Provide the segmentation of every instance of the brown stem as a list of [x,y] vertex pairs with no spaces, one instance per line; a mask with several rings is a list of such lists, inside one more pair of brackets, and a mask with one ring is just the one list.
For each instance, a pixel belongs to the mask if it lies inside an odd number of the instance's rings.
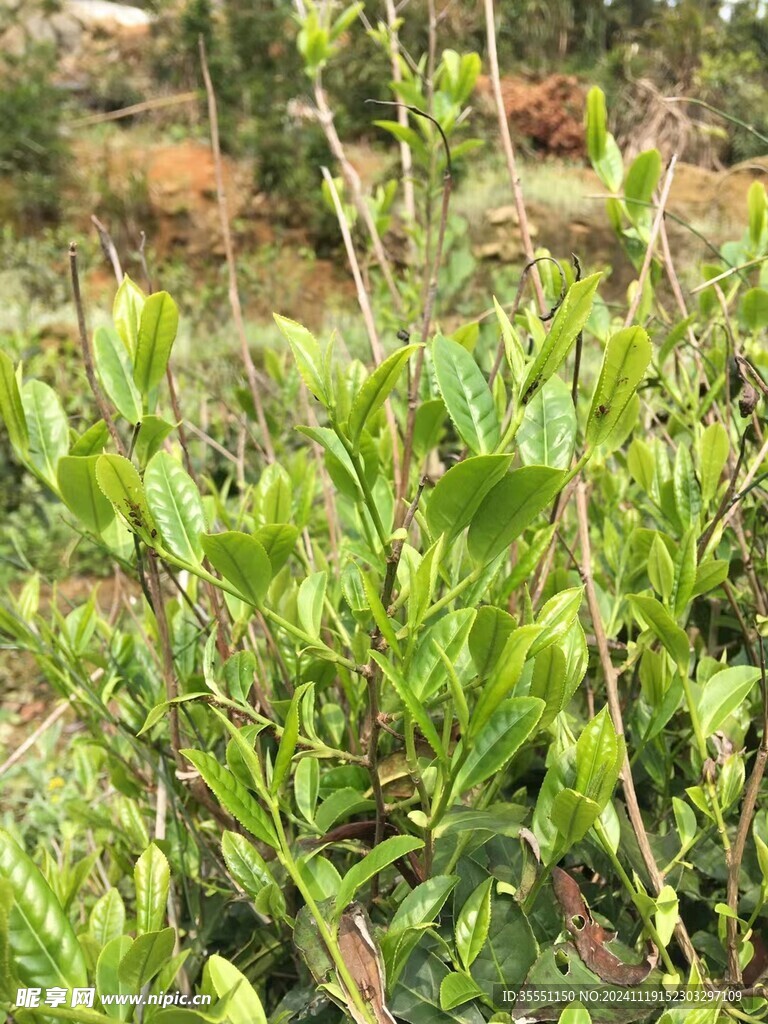
[[650,269],[653,258],[655,246],[663,221],[665,208],[669,195],[674,174],[677,156],[673,153],[668,166],[651,230],[649,240],[644,259],[638,279],[636,289],[625,318],[624,326],[629,328],[632,324],[641,301],[644,284]]
[[[605,680],[607,701],[612,721],[617,734],[624,735],[623,720],[617,685],[617,674],[612,662],[593,579],[586,487],[582,479],[576,488],[576,503],[581,553],[580,575],[583,581],[600,660]],[[627,810],[640,851],[653,887],[657,894],[661,891],[664,881],[653,855],[640,811],[628,758],[626,754],[621,776]],[[675,934],[679,946],[689,964],[697,963],[698,959],[687,930],[682,920],[678,919]]]
[[199,48],[201,67],[207,98],[219,214],[229,280],[229,300],[240,343],[242,357],[261,435],[261,442],[268,461],[272,464],[275,460],[273,443],[264,412],[255,368],[249,349],[238,288],[236,264],[230,226],[220,147],[217,106],[216,97],[207,62],[204,38],[199,36]]
[[[522,243],[527,260],[531,262],[534,258],[534,252],[515,155],[502,95],[496,41],[495,16],[493,0],[484,0],[489,68],[502,143],[519,223]],[[534,286],[541,314],[546,312],[546,301],[538,269],[534,267],[533,274]]]
[[359,175],[348,159],[335,128],[334,119],[321,83],[318,77],[314,91],[318,114],[318,119],[332,153],[339,164],[344,178],[350,190],[351,197],[357,211],[368,232],[376,259],[384,277],[396,312],[401,315],[403,311],[402,300],[396,283],[389,259],[386,253],[371,212],[363,194]]
[[[441,211],[435,255],[431,265],[423,313],[421,332],[421,345],[426,345],[429,334],[436,295],[439,269],[442,257],[452,186],[452,169],[449,145],[442,129],[438,122],[428,114],[410,106],[410,109],[427,118],[435,124],[441,136],[445,152],[446,164],[443,180]],[[424,360],[424,347],[417,352],[409,390],[407,421],[404,442],[403,458],[397,495],[400,499],[407,493],[413,452],[413,441],[420,384]],[[395,523],[399,526],[399,518],[402,513],[402,504],[398,504]],[[426,260],[430,259],[427,251]]]
[[[364,285],[348,222],[333,179],[327,168],[321,167],[322,175],[329,189],[355,283],[358,301],[365,323],[374,360],[377,366],[384,360],[384,354],[377,333],[373,312],[368,294]],[[391,436],[393,465],[396,477],[399,469],[399,442],[396,422],[390,401],[385,402],[385,411]]]
[[742,978],[738,955],[737,940],[737,922],[740,869],[751,823],[754,815],[760,788],[768,760],[768,681],[766,677],[766,662],[763,640],[759,637],[762,707],[762,736],[750,777],[745,790],[737,831],[731,850],[727,884],[727,904],[734,916],[726,918],[728,969],[727,979],[731,985],[741,985]]
[[105,397],[97,380],[86,326],[84,308],[80,287],[77,259],[77,250],[76,243],[72,242],[69,247],[69,259],[73,296],[77,314],[79,333],[84,365],[89,385],[98,406],[100,415],[107,427],[119,454],[125,455],[125,448],[118,432]]
[[[154,552],[149,552],[147,561],[148,565],[147,580],[152,600],[152,607],[157,625],[162,657],[161,663],[166,692],[166,699],[172,702],[178,695],[178,687],[173,660],[173,655],[164,601],[157,563],[157,557]],[[170,708],[170,731],[171,745],[176,762],[179,767],[184,763],[179,751],[181,746],[179,729],[178,706],[173,703]]]

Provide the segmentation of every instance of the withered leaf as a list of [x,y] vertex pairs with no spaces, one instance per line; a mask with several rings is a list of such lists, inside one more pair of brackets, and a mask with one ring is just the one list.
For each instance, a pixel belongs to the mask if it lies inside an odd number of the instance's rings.
[[[371,933],[370,922],[361,904],[353,903],[341,916],[338,933],[339,948],[345,962],[364,999],[369,1003],[375,1019],[380,1024],[396,1024],[395,1019],[385,1005],[385,980],[383,963],[380,952]],[[352,1000],[348,999],[349,1013],[358,1024],[367,1024],[366,1020],[355,1007]],[[339,979],[342,989],[348,994],[343,982]]]
[[658,952],[652,944],[643,964],[625,964],[604,945],[615,936],[593,920],[576,880],[560,868],[554,868],[552,878],[555,894],[564,914],[566,926],[572,938],[581,959],[585,965],[607,983],[624,986],[638,985],[646,979],[658,961]]

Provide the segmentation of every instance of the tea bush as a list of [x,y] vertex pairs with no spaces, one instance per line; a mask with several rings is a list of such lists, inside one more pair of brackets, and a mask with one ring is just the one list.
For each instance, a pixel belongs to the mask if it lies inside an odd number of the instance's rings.
[[[625,168],[597,89],[590,94],[587,131],[589,155],[611,197],[606,211],[638,273],[624,309],[600,300],[601,271],[559,264],[547,253],[524,269],[518,296],[491,297],[473,322],[447,334],[441,328],[439,271],[452,162],[473,148],[459,138],[480,60],[448,50],[437,63],[430,103],[416,74],[397,92],[415,109],[413,123],[382,125],[410,147],[421,189],[408,266],[360,295],[374,356],[368,365],[279,312],[274,318],[291,352],[270,354],[245,403],[251,440],[225,479],[213,480],[192,457],[170,361],[180,316],[168,292],[145,293],[126,276],[116,291],[111,324],[81,335],[83,367],[94,401],[89,422],[74,429],[55,390],[0,355],[0,409],[17,461],[41,480],[118,572],[124,596],[105,613],[95,595],[68,612],[41,603],[36,576],[0,605],[0,629],[9,644],[33,657],[51,687],[83,723],[61,767],[63,839],[52,849],[14,816],[0,835],[0,996],[15,1019],[129,1020],[134,1009],[109,1003],[112,994],[192,992],[211,1004],[142,1007],[144,1022],[335,1020],[414,1022],[512,1020],[508,993],[520,993],[514,1019],[614,1020],[591,1003],[562,1010],[556,991],[608,992],[631,1005],[621,1020],[648,1018],[641,992],[669,990],[665,1022],[763,1019],[768,859],[766,686],[765,371],[767,200],[762,184],[749,189],[746,233],[717,254],[690,308],[676,276],[661,215],[670,174],[653,149]],[[332,32],[309,14],[301,48],[313,76],[332,55]],[[35,1005],[30,989],[95,988],[94,1007]],[[347,221],[364,215],[345,188],[326,178],[327,195]],[[522,301],[522,287],[538,273],[544,302]],[[367,207],[386,231],[387,195]]]

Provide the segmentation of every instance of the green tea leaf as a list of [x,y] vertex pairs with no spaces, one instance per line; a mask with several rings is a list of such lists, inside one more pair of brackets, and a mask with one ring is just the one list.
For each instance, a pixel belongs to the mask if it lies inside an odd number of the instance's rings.
[[286,716],[283,731],[275,761],[270,789],[273,795],[277,793],[282,783],[289,773],[293,756],[295,752],[299,733],[299,712],[300,704],[309,684],[303,684],[294,691]]
[[556,795],[551,806],[550,817],[562,838],[562,842],[568,849],[582,839],[593,825],[599,816],[601,810],[600,805],[583,794],[572,789],[566,787]]
[[707,737],[718,731],[732,712],[745,701],[760,676],[760,668],[749,666],[736,666],[720,670],[708,680],[704,686],[698,709],[703,733]]
[[449,414],[465,444],[475,453],[490,453],[499,442],[500,430],[492,395],[486,380],[474,359],[461,345],[438,334],[433,347],[433,358],[437,383]]
[[605,350],[601,371],[593,397],[586,428],[586,440],[588,445],[597,446],[607,441],[643,378],[651,357],[652,349],[647,333],[641,327],[631,327],[619,331],[611,336]]
[[494,714],[499,705],[513,692],[520,679],[532,646],[542,630],[538,625],[528,625],[516,629],[510,634],[489,678],[481,692],[471,716],[467,742],[471,741]]
[[101,949],[114,939],[122,935],[125,924],[125,906],[118,890],[112,887],[102,896],[95,903],[89,917],[88,932]]
[[11,962],[20,982],[25,985],[47,988],[58,986],[69,988],[86,986],[87,974],[84,956],[67,917],[43,876],[24,850],[19,847],[8,832],[0,829],[0,879],[9,883],[14,898],[7,920],[7,941]]
[[97,481],[96,468],[99,455],[90,456],[64,456],[59,459],[57,469],[58,486],[63,500],[68,507],[88,529],[99,535],[113,521],[115,514],[114,507],[103,493]]
[[134,380],[145,400],[152,388],[159,384],[165,375],[172,347],[178,330],[179,315],[177,305],[167,292],[161,291],[148,296],[142,308],[134,364]]
[[327,408],[329,401],[329,397],[326,393],[322,376],[322,358],[319,346],[312,334],[299,323],[274,313],[275,323],[288,341],[292,351],[299,372],[310,393]]
[[266,595],[272,576],[272,568],[268,557],[261,544],[250,535],[234,531],[229,531],[216,534],[202,534],[200,538],[204,553],[216,570],[237,589],[245,601],[257,607],[261,605]]
[[549,332],[546,336],[526,378],[521,397],[523,404],[529,403],[535,395],[557,371],[565,360],[588,319],[601,274],[597,273],[571,285],[554,318]]
[[138,993],[161,969],[165,963],[172,955],[176,939],[175,928],[168,928],[141,934],[133,943],[119,964],[117,975],[121,984],[127,991]]
[[593,86],[587,94],[586,107],[586,132],[587,150],[590,160],[594,164],[603,159],[606,151],[607,126],[607,115],[605,95],[599,87]]
[[635,159],[628,170],[624,185],[624,193],[630,213],[634,212],[632,200],[645,204],[650,203],[660,178],[662,166],[661,155],[656,148],[641,152]]
[[305,632],[314,638],[319,638],[322,619],[323,605],[326,591],[327,573],[323,571],[314,573],[303,580],[299,588],[297,600],[297,609],[300,623]]
[[230,831],[224,831],[221,844],[223,856],[228,869],[235,882],[250,896],[255,899],[264,888],[275,881],[263,857],[247,837]]
[[527,466],[508,473],[486,495],[472,521],[468,536],[468,548],[470,556],[475,562],[484,565],[489,563],[523,533],[545,507],[551,503],[561,488],[566,475],[563,471],[541,466]]
[[499,482],[509,468],[511,455],[480,455],[463,460],[450,468],[438,481],[429,499],[426,510],[427,523],[433,538],[445,533],[447,544],[468,525],[488,492]]
[[164,854],[153,842],[137,861],[134,871],[134,879],[136,891],[136,920],[137,934],[158,931],[165,920],[170,878],[170,867]]
[[456,921],[455,934],[456,948],[464,968],[468,970],[479,954],[486,941],[490,927],[492,890],[495,880],[491,875],[475,889],[463,905]]
[[180,751],[194,766],[222,805],[240,824],[256,838],[276,849],[278,845],[273,826],[263,809],[249,792],[228,769],[224,768],[213,755],[204,752],[185,749]]
[[5,424],[9,438],[14,449],[23,459],[27,456],[29,448],[29,437],[26,420],[13,363],[7,353],[0,351],[0,416]]
[[205,970],[216,993],[221,998],[231,993],[227,1008],[227,1019],[233,1024],[267,1024],[267,1018],[260,999],[250,982],[233,964],[217,954],[213,954],[207,960]]
[[469,755],[459,770],[453,784],[453,792],[458,796],[472,788],[503,769],[520,747],[536,728],[544,709],[544,702],[538,698],[526,697],[513,697],[500,704],[493,715],[476,735],[469,748]]
[[21,400],[27,427],[29,444],[27,453],[29,461],[49,486],[55,491],[57,487],[57,467],[59,459],[67,454],[69,446],[68,423],[58,396],[49,386],[38,380],[30,380],[25,383],[21,391]]
[[201,537],[206,528],[202,502],[197,486],[181,465],[168,452],[160,451],[151,458],[144,475],[144,487],[147,503],[158,527],[165,547],[180,558],[195,565],[201,561],[203,552]]
[[424,846],[423,841],[412,836],[398,835],[384,840],[349,870],[343,878],[335,902],[335,917],[339,917],[361,887],[395,861]]
[[106,454],[98,456],[95,466],[96,479],[100,489],[126,521],[131,529],[142,537],[146,542],[151,544],[157,532],[157,528],[148,506],[141,478],[132,463],[125,457],[113,454]]
[[145,294],[139,286],[134,283],[128,275],[124,275],[123,279],[117,290],[114,301],[112,313],[115,327],[129,354],[133,357],[136,351],[141,315],[146,298]]
[[574,450],[577,424],[576,415],[569,387],[558,377],[554,375],[534,396],[527,405],[523,419],[516,436],[521,462],[525,465],[541,465],[564,470],[570,466]]
[[628,595],[630,600],[647,624],[670,654],[680,670],[681,674],[687,674],[689,657],[689,642],[686,634],[674,621],[667,610],[654,598],[642,595]]
[[133,370],[128,352],[124,343],[117,331],[112,328],[102,326],[96,329],[94,336],[94,357],[96,368],[106,393],[120,414],[130,423],[135,425],[141,419],[142,413],[141,395],[133,380]]
[[730,446],[729,436],[724,426],[719,422],[714,422],[705,428],[697,445],[702,498],[705,504],[709,504],[714,498],[718,490],[721,476],[727,462]]
[[411,355],[421,347],[418,343],[399,349],[382,362],[367,379],[358,393],[353,403],[348,424],[349,436],[356,450],[362,431],[374,415],[383,405],[389,395],[396,386],[401,373]]

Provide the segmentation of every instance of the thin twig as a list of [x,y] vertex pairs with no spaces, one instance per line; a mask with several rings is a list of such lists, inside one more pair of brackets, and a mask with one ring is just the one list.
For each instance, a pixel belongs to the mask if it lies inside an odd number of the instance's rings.
[[141,113],[166,107],[197,101],[201,97],[198,91],[192,91],[168,97],[159,97],[133,104],[116,110],[90,115],[67,122],[65,128],[79,128],[121,119]]
[[260,431],[262,445],[269,463],[275,462],[274,447],[263,408],[256,371],[250,352],[242,311],[237,280],[237,272],[230,226],[220,146],[216,97],[207,62],[204,38],[199,36],[200,62],[207,96],[218,205],[229,280],[229,299],[235,325],[240,341],[242,357]]
[[[607,702],[614,728],[619,736],[625,733],[617,683],[617,674],[612,662],[601,614],[593,577],[586,488],[585,482],[580,480],[576,490],[576,503],[581,553],[580,573],[584,586],[606,687]],[[635,789],[628,757],[626,753],[621,775],[627,810],[639,848],[654,890],[658,894],[665,884],[654,857],[645,828]],[[675,929],[675,935],[682,952],[689,964],[695,964],[698,958],[682,919],[678,919]]]
[[21,760],[26,753],[49,728],[64,715],[74,697],[70,696],[69,698],[61,702],[31,734],[20,745],[0,766],[0,776]]
[[[346,216],[332,176],[325,166],[321,170],[331,196],[355,283],[358,301],[365,324],[374,360],[377,366],[384,360],[384,354],[376,329],[373,312],[367,292],[365,288]],[[399,442],[397,426],[391,404],[387,399],[385,410],[392,443],[392,456],[396,479],[399,469]]]
[[108,231],[101,221],[97,218],[95,214],[91,214],[91,220],[97,231],[102,249],[106,259],[111,263],[118,285],[122,282],[124,275],[116,247]]
[[662,224],[676,165],[677,155],[673,153],[668,166],[651,230],[645,256],[637,282],[636,289],[625,318],[624,326],[628,327],[632,325],[641,301],[645,283],[653,258],[655,246]]
[[[402,168],[403,200],[406,221],[409,226],[414,225],[416,216],[414,182],[412,177],[413,171],[413,159],[410,147],[406,142],[401,140],[399,144]],[[402,71],[399,58],[400,52],[400,43],[397,31],[397,16],[393,0],[385,0],[385,5],[389,35],[390,57],[392,72],[392,78],[396,87],[402,80]],[[405,128],[408,124],[407,110],[398,107],[397,115],[399,124]],[[413,247],[412,240],[409,244]]]
[[730,862],[728,866],[727,895],[727,904],[733,915],[726,918],[728,967],[728,981],[733,985],[740,985],[742,981],[737,945],[737,923],[740,871],[745,848],[768,758],[768,681],[766,677],[766,661],[763,640],[758,638],[760,660],[762,709],[762,730],[761,740],[750,777],[745,789],[737,831],[730,853]]
[[[528,261],[534,261],[534,252],[515,155],[502,95],[497,51],[494,4],[493,0],[484,0],[489,67],[501,137],[513,194],[524,252]],[[540,276],[536,267],[532,274],[534,286],[541,314],[546,311],[546,301]]]
[[98,406],[100,415],[104,421],[119,453],[125,456],[125,448],[118,432],[105,397],[97,380],[86,325],[84,308],[80,286],[77,259],[77,250],[76,243],[72,242],[69,247],[69,260],[74,303],[76,308],[81,348],[85,370],[89,385]]
[[386,282],[394,308],[398,314],[402,314],[403,310],[402,300],[395,280],[390,261],[386,253],[370,209],[363,195],[360,176],[348,159],[335,128],[333,114],[328,104],[319,76],[315,86],[315,100],[317,107],[318,120],[325,135],[332,153],[339,164],[344,178],[350,190],[353,203],[368,232],[376,259]]

